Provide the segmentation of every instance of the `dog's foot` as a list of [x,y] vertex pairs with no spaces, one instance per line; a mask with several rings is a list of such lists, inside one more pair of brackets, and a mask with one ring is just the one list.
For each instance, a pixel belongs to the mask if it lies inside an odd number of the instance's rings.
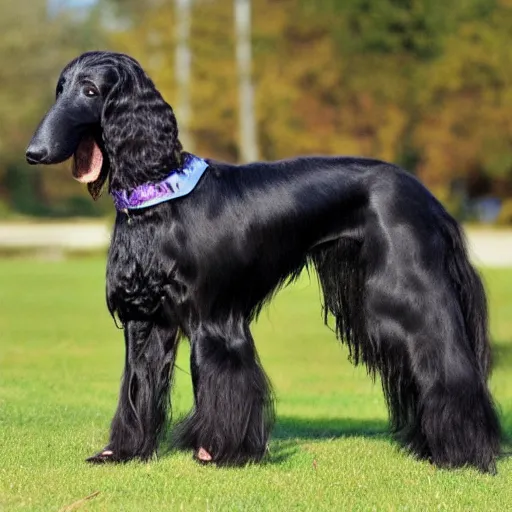
[[115,456],[113,451],[107,448],[90,457],[86,459],[86,463],[87,462],[94,464],[99,464],[112,463],[119,462],[119,459]]
[[201,446],[198,451],[194,453],[194,460],[195,460],[201,464],[205,465],[213,462],[213,458],[211,454],[203,448]]

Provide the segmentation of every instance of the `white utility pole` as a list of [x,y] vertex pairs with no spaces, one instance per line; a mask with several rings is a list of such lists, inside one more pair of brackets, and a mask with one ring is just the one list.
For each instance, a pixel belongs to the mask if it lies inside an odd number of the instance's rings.
[[254,161],[258,159],[258,151],[257,134],[254,110],[254,94],[251,73],[251,4],[250,0],[234,0],[235,6],[236,48],[238,78],[239,90],[239,157],[243,162]]
[[193,151],[193,143],[190,131],[191,111],[190,92],[191,70],[190,32],[191,18],[191,8],[192,0],[175,0],[176,24],[176,33],[175,68],[175,74],[177,85],[177,92],[176,115],[178,123],[180,140],[185,150],[191,152]]

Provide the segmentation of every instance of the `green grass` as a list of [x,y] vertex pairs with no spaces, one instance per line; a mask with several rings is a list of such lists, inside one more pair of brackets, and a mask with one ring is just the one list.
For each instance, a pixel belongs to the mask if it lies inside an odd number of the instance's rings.
[[[104,263],[100,258],[56,262],[0,260],[0,510],[59,510],[98,491],[97,496],[67,509],[90,511],[96,510],[171,511],[266,510],[512,510],[512,459],[503,457],[498,464],[498,476],[483,475],[472,469],[452,471],[440,470],[400,452],[387,433],[386,412],[379,384],[372,384],[362,368],[355,368],[347,362],[347,351],[322,324],[316,282],[304,276],[298,284],[281,292],[271,307],[265,310],[254,330],[262,361],[276,388],[278,420],[266,463],[235,470],[197,466],[189,454],[164,451],[156,461],[115,466],[91,467],[83,460],[104,445],[116,401],[123,359],[122,333],[114,327],[104,305]],[[492,380],[492,389],[499,404],[507,435],[512,434],[512,269],[485,271],[491,302],[492,332],[496,350],[497,365]],[[192,404],[188,368],[188,346],[181,344],[173,402],[175,417],[185,413]]]

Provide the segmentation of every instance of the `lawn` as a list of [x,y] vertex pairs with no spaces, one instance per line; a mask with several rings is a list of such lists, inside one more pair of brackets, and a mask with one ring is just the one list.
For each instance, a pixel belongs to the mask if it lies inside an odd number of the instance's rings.
[[[439,470],[400,451],[387,433],[386,412],[379,383],[373,385],[363,368],[354,368],[347,360],[347,350],[338,343],[331,332],[322,325],[316,281],[305,276],[296,285],[281,292],[271,306],[263,312],[254,330],[263,363],[273,382],[277,398],[278,420],[265,464],[235,469],[202,468],[192,461],[191,454],[169,451],[165,442],[157,461],[113,466],[88,466],[83,460],[104,445],[116,401],[123,359],[122,333],[116,329],[104,306],[104,261],[100,259],[81,259],[59,262],[0,259],[0,511],[33,510],[198,511],[239,510],[512,510],[512,458],[501,458],[495,478],[470,469],[453,471]],[[512,433],[512,269],[484,271],[490,297],[492,331],[497,362],[491,384],[509,437]],[[191,407],[191,390],[188,369],[188,346],[181,344],[173,401],[174,418],[184,414]]]

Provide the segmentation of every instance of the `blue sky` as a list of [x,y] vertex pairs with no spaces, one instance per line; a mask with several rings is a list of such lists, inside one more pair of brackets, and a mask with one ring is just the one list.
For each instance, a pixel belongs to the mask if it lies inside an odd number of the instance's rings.
[[97,0],[61,0],[63,4],[64,3],[73,6],[77,6],[81,7],[90,5],[94,4]]
[[97,0],[48,0],[48,5],[49,3],[50,8],[56,8],[64,6],[81,7],[86,7],[94,4]]
[[48,10],[49,13],[52,14],[58,13],[62,8],[67,7],[72,7],[81,9],[86,8],[95,4],[97,0],[47,0]]

